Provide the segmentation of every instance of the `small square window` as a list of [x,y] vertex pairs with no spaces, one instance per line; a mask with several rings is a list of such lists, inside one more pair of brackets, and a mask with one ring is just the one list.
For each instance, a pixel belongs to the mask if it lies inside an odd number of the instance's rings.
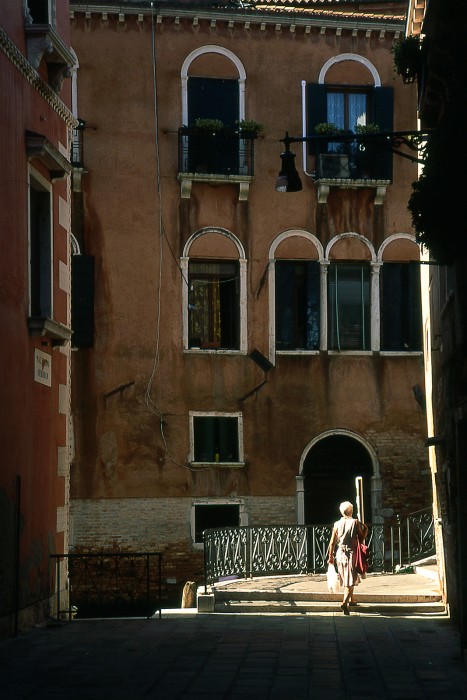
[[196,504],[194,507],[194,542],[198,544],[203,542],[203,532],[208,529],[222,528],[227,527],[238,527],[240,524],[240,504],[229,504],[225,503],[217,504],[212,504]]
[[239,420],[238,416],[227,416],[197,415],[193,417],[193,456],[195,462],[221,463],[238,463],[240,459],[239,436]]

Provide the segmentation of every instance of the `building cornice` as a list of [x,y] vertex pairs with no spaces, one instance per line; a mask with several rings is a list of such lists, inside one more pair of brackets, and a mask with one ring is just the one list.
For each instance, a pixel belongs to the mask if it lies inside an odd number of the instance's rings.
[[203,20],[211,22],[228,22],[231,26],[242,25],[247,28],[253,25],[260,25],[263,30],[269,25],[279,30],[283,26],[289,28],[300,27],[310,31],[311,27],[335,30],[344,29],[353,31],[401,33],[405,28],[405,16],[394,16],[387,15],[379,16],[361,11],[348,14],[336,11],[328,11],[318,8],[288,7],[284,6],[272,8],[268,7],[234,10],[228,8],[192,6],[185,9],[183,5],[148,8],[147,5],[122,6],[114,4],[94,4],[70,2],[70,15],[72,19],[78,14],[85,14],[86,19],[91,19],[92,15],[100,15],[105,21],[111,15],[118,15],[119,21],[124,22],[126,17],[136,16],[141,23],[145,17],[154,16],[156,22],[160,23],[164,19],[174,19],[177,23],[182,19],[197,22]]
[[0,26],[0,48],[15,67],[19,70],[22,75],[64,121],[68,127],[72,128],[77,126],[77,120],[68,108],[49,85],[44,81],[17,47],[11,40],[5,31]]

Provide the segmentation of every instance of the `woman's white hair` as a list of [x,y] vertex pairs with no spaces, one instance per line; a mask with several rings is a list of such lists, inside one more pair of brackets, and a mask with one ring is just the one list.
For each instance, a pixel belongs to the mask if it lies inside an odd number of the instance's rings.
[[339,509],[342,515],[348,515],[352,513],[353,511],[353,505],[350,501],[345,501],[340,504]]

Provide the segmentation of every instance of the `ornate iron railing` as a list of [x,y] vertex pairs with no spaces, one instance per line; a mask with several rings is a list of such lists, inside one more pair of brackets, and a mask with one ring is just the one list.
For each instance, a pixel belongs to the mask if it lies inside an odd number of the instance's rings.
[[[328,525],[312,525],[308,526],[286,526],[230,527],[206,530],[204,536],[205,585],[210,585],[223,578],[302,573],[316,573],[325,572],[327,568],[327,551],[331,535],[332,527]],[[408,564],[416,560],[429,556],[435,552],[433,518],[431,508],[408,515],[402,524],[400,520],[395,527],[382,524],[370,524],[366,542],[369,547],[369,570],[374,572],[381,571],[394,571],[397,565]]]
[[[161,618],[162,582],[162,552],[140,552],[134,553],[112,552],[100,552],[96,553],[75,553],[50,555],[56,561],[57,618],[67,615],[70,620],[74,617],[102,617],[113,616],[117,617],[136,616],[152,617],[157,610]],[[62,610],[61,602],[62,578],[61,570],[64,560],[68,565],[68,608]]]
[[315,156],[315,179],[337,179],[391,181],[392,177],[391,167],[392,159],[392,154],[384,140],[365,141],[359,140],[339,140],[339,136],[334,136],[327,139],[323,138],[315,141],[310,145],[310,153]]
[[224,130],[217,133],[201,132],[195,128],[183,127],[179,129],[179,162],[178,167],[179,173],[189,173],[202,175],[247,176],[254,176],[254,136],[243,135],[233,130]]

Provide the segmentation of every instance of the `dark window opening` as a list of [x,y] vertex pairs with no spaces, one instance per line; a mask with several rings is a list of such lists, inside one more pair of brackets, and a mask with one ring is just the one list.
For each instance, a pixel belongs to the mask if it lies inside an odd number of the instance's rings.
[[193,419],[194,441],[194,462],[239,462],[239,446],[238,417],[214,416],[195,416]]
[[388,351],[422,351],[422,324],[421,307],[420,268],[418,264],[404,263],[384,263],[380,275],[381,331],[381,349]]
[[370,272],[368,264],[356,264],[339,263],[330,265],[328,272],[328,347],[332,350],[369,350],[371,333],[370,306]]
[[72,341],[72,345],[79,348],[92,347],[94,340],[94,257],[86,255],[74,255],[72,258],[72,284],[71,307],[72,328],[73,332]]
[[212,529],[228,527],[238,527],[240,523],[240,506],[237,504],[211,504],[207,505],[195,505],[195,543],[203,543],[203,532],[208,529]]
[[276,343],[276,350],[319,350],[320,304],[320,276],[319,263],[315,261],[281,261],[277,260],[275,265]]
[[31,317],[52,317],[52,266],[51,205],[51,196],[49,191],[44,188],[35,180],[31,179],[30,184],[30,305]]
[[239,349],[240,290],[239,266],[238,262],[189,262],[189,348],[210,348]]
[[28,3],[27,3],[30,16],[33,24],[51,24],[49,0],[28,0]]

